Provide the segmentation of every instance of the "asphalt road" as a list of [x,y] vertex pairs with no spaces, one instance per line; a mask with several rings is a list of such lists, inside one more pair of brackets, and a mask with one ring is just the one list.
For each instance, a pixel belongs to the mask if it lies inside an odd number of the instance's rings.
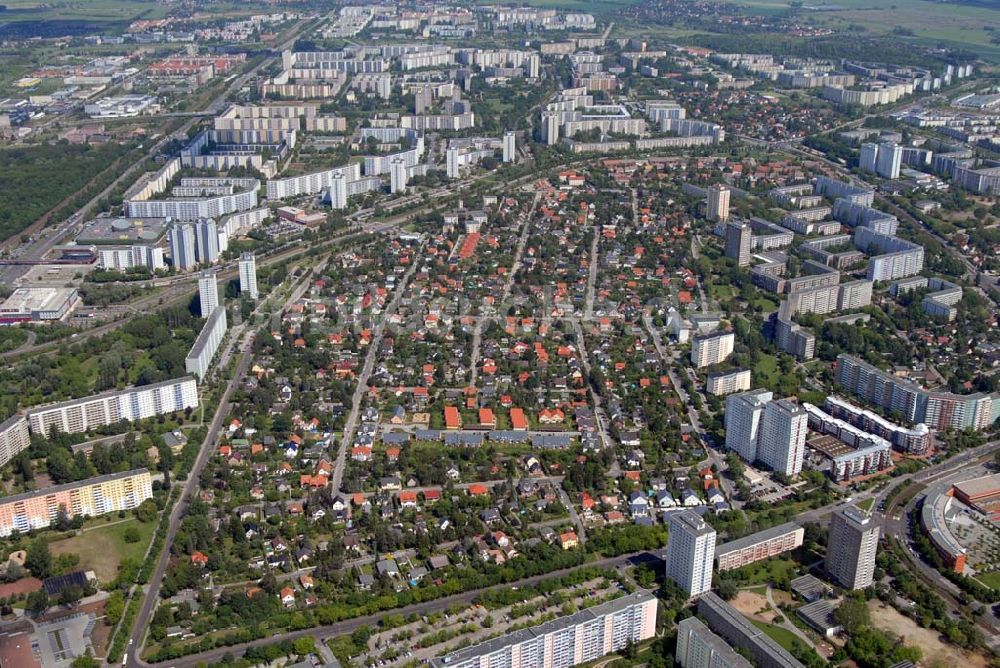
[[246,372],[252,359],[252,347],[245,345],[233,379],[228,384],[211,423],[204,442],[193,467],[184,485],[180,500],[174,505],[169,515],[167,535],[155,569],[147,586],[142,593],[143,597],[142,605],[130,631],[130,643],[126,651],[124,664],[132,665],[138,662],[137,648],[142,644],[135,641],[142,638],[158,598],[158,594],[170,557],[170,547],[175,539],[182,518],[197,487],[200,473],[214,451],[213,445],[225,418],[229,415],[231,397],[240,379]]
[[[226,654],[239,658],[246,649],[307,636],[313,636],[319,645],[325,643],[328,639],[350,633],[361,627],[376,627],[387,611],[348,620],[325,626],[273,635],[263,639],[229,647],[224,647],[157,664],[150,664],[130,658],[127,665],[152,666],[168,666],[172,668],[194,668],[200,663],[211,666],[219,663]],[[411,614],[424,615],[438,613],[456,604],[469,605],[484,591],[530,586],[546,580],[568,574],[580,567],[572,567],[493,587],[453,595],[392,610],[392,614],[407,616]],[[663,560],[663,550],[656,553],[638,552],[591,562],[587,565],[613,568],[626,564],[638,564]]]

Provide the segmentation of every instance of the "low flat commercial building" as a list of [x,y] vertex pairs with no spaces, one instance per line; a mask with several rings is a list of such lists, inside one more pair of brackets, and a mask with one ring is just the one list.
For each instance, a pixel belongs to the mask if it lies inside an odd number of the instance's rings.
[[84,112],[92,118],[120,118],[133,117],[149,113],[155,113],[159,108],[155,97],[146,95],[135,94],[104,98],[84,105]]
[[824,600],[819,600],[805,605],[796,610],[797,616],[801,619],[809,626],[826,638],[831,638],[837,634],[842,628],[834,619],[834,609],[830,601]]
[[754,625],[734,608],[713,593],[709,592],[700,597],[697,608],[698,615],[705,619],[710,629],[718,634],[733,646],[747,651],[758,668],[803,668],[802,664],[763,631]]
[[731,570],[796,549],[802,545],[804,536],[804,529],[795,522],[789,522],[728,542],[715,548],[719,572]]
[[26,287],[19,287],[0,305],[0,323],[11,324],[26,322],[53,321],[63,319],[78,303],[78,291],[74,288]]
[[87,516],[94,517],[108,513],[134,509],[146,500],[153,497],[149,470],[144,468],[120,473],[101,476],[77,482],[50,487],[36,491],[6,497],[0,501],[0,536],[9,537],[15,530],[22,533],[51,526],[62,510],[70,517]]
[[920,518],[920,527],[949,568],[954,572],[960,574],[964,573],[967,551],[954,535],[948,525],[947,516],[952,510],[951,506],[955,500],[952,495],[954,490],[943,485],[938,485],[930,490],[922,502]]
[[47,436],[54,427],[64,433],[82,433],[98,427],[110,425],[123,421],[134,421],[195,407],[199,404],[195,378],[187,376],[145,386],[133,387],[124,390],[107,392],[89,397],[33,407],[27,413],[31,433]]
[[1000,507],[1000,474],[991,474],[953,484],[952,493],[958,500],[984,513],[995,513]]
[[655,632],[657,608],[657,600],[649,591],[639,590],[631,594],[534,627],[518,630],[470,647],[463,648],[431,660],[432,668],[536,668],[540,666],[559,666],[564,668],[595,660],[600,657],[621,650],[631,643],[637,643],[653,637]]

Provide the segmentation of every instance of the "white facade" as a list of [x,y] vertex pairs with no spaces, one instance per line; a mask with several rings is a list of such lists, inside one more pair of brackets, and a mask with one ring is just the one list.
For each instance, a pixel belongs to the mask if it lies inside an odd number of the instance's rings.
[[887,142],[879,144],[876,171],[879,176],[890,179],[898,179],[900,174],[902,159],[902,147],[894,143]]
[[208,317],[220,304],[219,300],[217,279],[214,272],[205,272],[199,278],[198,282],[200,310],[202,317]]
[[725,444],[727,449],[736,452],[741,458],[749,463],[753,463],[757,458],[757,447],[759,429],[765,406],[772,400],[773,394],[769,391],[762,389],[752,391],[727,397],[725,409]]
[[707,190],[707,217],[709,221],[723,222],[727,221],[729,217],[730,197],[731,191],[726,185],[717,184],[710,186]]
[[228,327],[225,307],[217,306],[209,314],[206,321],[193,346],[185,360],[185,370],[195,375],[199,380],[203,380],[210,369],[212,360],[224,338]]
[[180,224],[171,226],[170,233],[170,246],[171,260],[175,269],[185,271],[192,269],[197,265],[195,233],[192,224]]
[[503,140],[503,163],[511,163],[515,161],[516,155],[516,134],[512,131],[508,131],[504,133]]
[[343,170],[335,170],[331,178],[329,190],[329,199],[331,204],[331,208],[338,210],[346,208],[348,196],[347,193],[347,176]]
[[158,200],[140,198],[148,193],[149,188],[145,188],[136,197],[126,200],[125,205],[128,216],[139,218],[169,218],[182,221],[191,221],[203,218],[217,218],[234,212],[250,210],[258,206],[257,190],[260,184],[256,179],[247,179],[183,178],[178,188],[189,189],[205,189],[210,190],[228,185],[241,192],[202,197],[192,197]]
[[255,257],[253,253],[249,252],[243,252],[239,260],[239,264],[240,290],[242,294],[254,300],[258,299],[259,295],[257,282]]
[[115,391],[84,398],[35,407],[27,411],[31,432],[47,436],[53,427],[64,433],[82,433],[98,427],[114,424],[123,420],[134,421],[195,407],[199,404],[196,381],[190,376],[145,386],[134,387],[121,391]]
[[320,193],[332,186],[337,174],[341,173],[350,181],[359,179],[361,175],[359,163],[353,163],[344,166],[318,172],[280,179],[269,179],[266,184],[266,193],[269,200],[286,198],[295,196]]
[[714,374],[709,374],[706,383],[706,389],[707,393],[717,396],[747,391],[751,388],[751,371],[747,368],[733,371]]
[[195,241],[195,248],[198,261],[204,264],[211,264],[217,262],[221,251],[220,244],[220,234],[215,220],[208,218],[196,221],[194,225]]
[[446,173],[448,178],[456,179],[460,177],[459,154],[459,148],[455,147],[449,147],[446,152]]
[[20,453],[30,447],[30,433],[27,419],[22,415],[16,415],[0,424],[0,466],[5,465]]
[[666,576],[677,584],[690,596],[697,596],[711,590],[716,537],[716,531],[710,526],[696,513],[690,510],[682,510],[670,514],[666,566]]
[[852,505],[846,505],[834,511],[831,520],[825,566],[828,573],[842,586],[849,589],[865,588],[872,585],[880,530],[877,522],[868,514]]
[[163,249],[155,246],[134,245],[125,247],[104,247],[98,249],[98,266],[103,269],[114,271],[123,271],[137,267],[144,267],[152,271],[165,268]]
[[718,332],[696,337],[692,340],[691,357],[692,364],[699,368],[716,364],[722,362],[733,352],[735,343],[735,334],[731,332]]
[[770,402],[765,406],[761,420],[757,452],[757,458],[771,469],[789,476],[794,476],[801,472],[804,459],[806,437],[808,429],[808,415],[802,407],[786,399]]
[[401,159],[397,159],[392,162],[390,173],[390,192],[394,194],[406,192],[408,178],[407,177],[407,164]]
[[473,646],[458,649],[430,661],[430,668],[565,668],[593,661],[605,655],[620,651],[630,644],[634,644],[653,637],[656,629],[657,599],[648,591],[638,590],[630,594],[585,609],[572,615],[558,618],[537,626],[517,630]]

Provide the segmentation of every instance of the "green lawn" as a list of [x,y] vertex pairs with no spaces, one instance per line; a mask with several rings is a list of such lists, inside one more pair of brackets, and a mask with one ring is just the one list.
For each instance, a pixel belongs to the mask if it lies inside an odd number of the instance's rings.
[[731,286],[725,285],[721,285],[710,283],[708,287],[710,296],[714,299],[731,299],[734,295],[734,290]]
[[[97,520],[95,528],[85,530],[79,535],[66,539],[50,542],[50,549],[53,555],[68,554],[77,554],[80,559],[80,568],[84,570],[93,570],[102,583],[112,582],[117,575],[119,564],[126,559],[141,562],[155,530],[156,522],[143,523],[134,518],[119,522],[116,515],[111,515],[113,523],[100,527],[101,520]],[[132,527],[138,531],[140,539],[134,543],[126,543],[124,536],[126,531]]]
[[1000,571],[996,571],[994,572],[978,574],[976,578],[983,584],[994,589],[1000,589]]
[[745,573],[749,578],[742,582],[746,585],[765,585],[769,583],[781,581],[787,582],[797,576],[798,564],[793,559],[776,557],[745,566],[739,570],[741,574]]
[[762,385],[777,381],[780,374],[778,370],[777,361],[777,357],[773,355],[769,355],[761,354],[758,361],[753,370],[753,376],[757,385]]
[[751,622],[786,650],[796,656],[803,656],[806,654],[815,654],[815,650],[810,647],[792,632],[779,626],[751,619]]
[[864,500],[857,503],[857,507],[863,510],[869,510],[872,506],[874,502],[874,498],[869,498]]

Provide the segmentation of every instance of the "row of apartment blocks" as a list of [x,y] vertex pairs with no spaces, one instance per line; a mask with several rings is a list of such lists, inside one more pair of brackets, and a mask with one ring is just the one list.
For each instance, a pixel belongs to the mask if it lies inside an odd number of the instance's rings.
[[923,289],[930,289],[929,293],[924,296],[921,305],[923,311],[932,317],[945,320],[949,322],[955,320],[958,311],[956,306],[962,299],[964,292],[961,286],[939,277],[929,277],[918,276],[896,281],[890,286],[890,292],[893,297],[898,297],[914,290]]
[[809,442],[810,447],[830,459],[829,476],[836,481],[847,481],[859,476],[874,474],[892,467],[891,444],[888,440],[859,428],[843,420],[834,417],[810,403],[804,402],[803,406],[808,416],[808,425],[811,430],[830,436],[815,439]]
[[852,404],[838,397],[831,395],[825,399],[824,409],[830,415],[864,431],[873,434],[889,441],[895,449],[908,454],[922,455],[928,452],[933,443],[933,437],[927,425],[920,423],[911,428],[900,426],[871,411]]
[[804,543],[804,529],[795,522],[789,522],[716,546],[716,559],[719,571],[729,571],[796,549]]
[[195,407],[198,403],[197,387],[193,378],[185,377],[179,379],[95,395],[91,397],[35,407],[28,410],[26,415],[22,414],[15,415],[0,423],[0,467],[5,465],[30,446],[31,433],[47,436],[54,428],[66,433],[82,433],[98,427],[115,424],[123,420],[134,421]]
[[175,158],[167,162],[158,172],[144,175],[126,193],[124,198],[127,215],[139,218],[170,218],[174,220],[190,221],[205,218],[216,218],[236,212],[257,208],[260,182],[253,178],[181,178],[174,191],[175,196],[168,199],[153,199],[161,193],[165,193],[182,168],[181,158]]
[[198,393],[195,378],[187,376],[180,378],[142,386],[107,392],[84,398],[38,406],[28,409],[26,418],[31,433],[47,436],[54,428],[63,433],[79,433],[125,421],[133,422],[198,406]]
[[457,650],[431,661],[432,668],[564,668],[588,662],[653,637],[656,629],[657,599],[649,591],[639,590],[633,593],[545,623],[541,625],[515,631],[473,646]]
[[205,322],[185,360],[185,370],[198,378],[198,380],[203,380],[211,366],[211,362],[223,340],[228,328],[225,305],[217,305],[209,313]]
[[58,518],[60,512],[66,513],[70,518],[84,516],[94,517],[108,513],[131,510],[153,496],[149,470],[142,468],[120,473],[106,475],[7,497],[0,500],[0,536],[7,537],[16,532],[23,533],[48,527]]
[[966,395],[960,395],[945,391],[927,390],[908,380],[879,369],[852,355],[840,354],[837,358],[837,383],[848,392],[892,414],[898,414],[908,422],[926,424],[930,429],[985,430],[994,424],[1000,416],[1000,394],[977,393]]

